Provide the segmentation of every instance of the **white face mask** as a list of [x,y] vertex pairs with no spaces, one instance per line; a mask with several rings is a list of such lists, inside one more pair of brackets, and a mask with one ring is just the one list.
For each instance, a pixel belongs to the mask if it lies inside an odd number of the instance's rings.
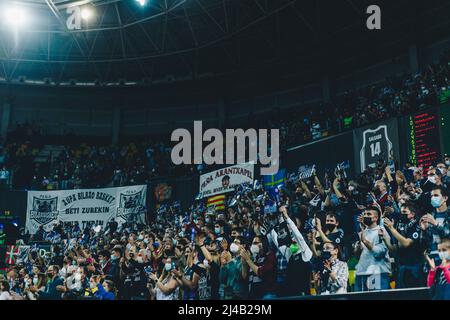
[[209,265],[209,261],[205,259],[203,262],[203,265],[206,267],[210,266]]
[[94,282],[90,282],[90,288],[92,289],[96,288],[96,284]]
[[238,252],[239,248],[239,246],[233,242],[230,246],[230,251],[234,254]]
[[165,266],[165,270],[168,272],[172,270],[172,264],[170,263],[166,263]]
[[137,260],[138,263],[143,263],[144,261],[143,262],[143,257],[138,257]]
[[450,160],[446,160],[448,161],[445,161],[445,163],[447,167],[450,166]]
[[37,285],[38,283],[39,278],[38,277],[34,277],[33,280],[33,285]]
[[448,262],[449,260],[450,262],[450,255],[448,251],[442,251],[444,252],[439,252],[439,255],[440,259],[444,261],[444,260]]
[[436,177],[434,176],[430,176],[429,178],[428,176],[428,181],[429,181],[434,184],[436,183]]
[[250,250],[253,255],[257,255],[259,253],[260,249],[258,245],[254,244],[252,244],[250,248]]
[[144,238],[144,236],[143,235],[139,235],[138,239],[141,240],[145,239]]

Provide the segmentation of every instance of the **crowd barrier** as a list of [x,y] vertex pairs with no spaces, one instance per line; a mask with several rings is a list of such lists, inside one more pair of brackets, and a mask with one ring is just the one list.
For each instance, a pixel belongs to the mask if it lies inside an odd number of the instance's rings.
[[380,290],[364,292],[353,292],[341,294],[318,295],[298,296],[287,297],[272,299],[275,300],[431,300],[430,289],[426,287],[422,287],[420,288],[397,289],[385,290]]

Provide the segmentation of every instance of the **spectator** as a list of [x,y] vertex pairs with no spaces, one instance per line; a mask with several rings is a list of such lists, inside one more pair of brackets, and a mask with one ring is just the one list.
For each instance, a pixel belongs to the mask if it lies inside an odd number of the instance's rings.
[[371,206],[366,209],[360,219],[362,231],[359,233],[361,254],[359,261],[356,267],[356,276],[355,291],[381,290],[385,289],[389,289],[389,276],[391,269],[387,246],[381,238],[385,237],[389,240],[389,235],[384,233],[382,228],[379,224],[381,216],[381,209],[377,206]]
[[62,288],[64,287],[64,283],[63,279],[58,276],[59,269],[57,265],[52,265],[48,267],[47,274],[49,280],[46,285],[45,290],[38,292],[38,299],[42,300],[58,300],[62,298],[61,295]]
[[348,268],[346,263],[338,259],[339,249],[338,245],[333,242],[327,242],[323,243],[322,260],[323,265],[320,271],[315,274],[316,287],[319,288],[320,294],[338,294],[347,292],[347,284],[349,275]]
[[438,245],[438,250],[441,262],[441,263],[437,268],[435,264],[435,260],[427,256],[427,260],[431,268],[428,277],[427,283],[428,287],[432,287],[433,291],[433,299],[439,300],[443,299],[446,300],[450,300],[450,239],[442,239]]

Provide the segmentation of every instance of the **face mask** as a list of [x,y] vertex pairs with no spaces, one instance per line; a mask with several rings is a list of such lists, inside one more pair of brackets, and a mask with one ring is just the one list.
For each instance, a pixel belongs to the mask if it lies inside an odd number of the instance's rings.
[[206,267],[210,266],[209,265],[209,261],[205,259],[203,262],[203,265]]
[[214,230],[216,234],[220,234],[221,231],[219,227],[218,229],[217,226]]
[[294,243],[290,245],[290,250],[292,254],[294,254],[298,252],[299,248],[298,244]]
[[409,222],[408,216],[405,214],[401,214],[399,220],[401,221],[399,222],[405,223]]
[[334,229],[336,225],[331,223],[329,223],[325,225],[327,229],[327,230],[331,231],[334,230]]
[[184,237],[184,232],[182,231],[180,231],[178,235],[180,236],[178,237],[182,237],[180,238]]
[[450,166],[450,160],[446,160],[448,161],[445,161],[445,163],[447,167]]
[[90,282],[90,288],[92,289],[96,288],[96,284],[94,282]]
[[154,248],[158,248],[159,247],[159,243],[158,242],[154,242],[153,246]]
[[442,203],[441,198],[440,196],[434,196],[432,197],[431,198],[431,204],[434,208],[438,208],[440,207]]
[[259,253],[260,249],[258,245],[254,244],[252,244],[250,248],[250,250],[253,255],[257,255]]
[[368,217],[364,217],[363,221],[364,225],[368,226],[372,225],[372,218]]
[[137,260],[138,263],[143,263],[144,261],[143,262],[143,257],[138,257]]
[[35,287],[38,283],[39,278],[38,277],[34,277],[33,280],[33,285],[35,285]]
[[321,255],[322,259],[327,260],[329,260],[331,257],[331,252],[329,251],[323,251]]
[[438,168],[438,170],[442,173],[440,174],[445,175],[445,172],[443,168]]
[[81,281],[81,274],[77,272],[74,277],[76,281]]
[[165,266],[165,270],[168,272],[172,270],[172,264],[170,263],[166,263]]
[[428,181],[429,181],[434,184],[436,183],[436,177],[434,176],[430,176],[429,178],[428,176]]
[[441,260],[450,261],[450,253],[449,255],[448,251],[443,251],[445,252],[439,252],[439,256]]
[[238,245],[233,242],[230,246],[230,250],[233,254],[237,253],[239,249]]
[[355,187],[354,189],[354,186],[350,185],[348,188],[348,189],[350,192],[354,191]]
[[141,240],[145,239],[144,238],[144,236],[143,235],[139,235],[138,239]]
[[119,258],[114,255],[111,255],[110,259],[111,257],[111,260],[116,260]]
[[209,223],[210,221],[210,219],[209,218],[205,218],[205,223]]

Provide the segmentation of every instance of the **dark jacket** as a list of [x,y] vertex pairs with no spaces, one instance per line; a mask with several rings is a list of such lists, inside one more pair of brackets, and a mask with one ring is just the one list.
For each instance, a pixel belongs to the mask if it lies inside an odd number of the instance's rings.
[[64,285],[64,283],[63,279],[58,276],[56,278],[49,282],[47,284],[44,292],[40,292],[39,295],[39,300],[57,300],[61,299],[61,292],[57,291],[56,287],[60,285]]

